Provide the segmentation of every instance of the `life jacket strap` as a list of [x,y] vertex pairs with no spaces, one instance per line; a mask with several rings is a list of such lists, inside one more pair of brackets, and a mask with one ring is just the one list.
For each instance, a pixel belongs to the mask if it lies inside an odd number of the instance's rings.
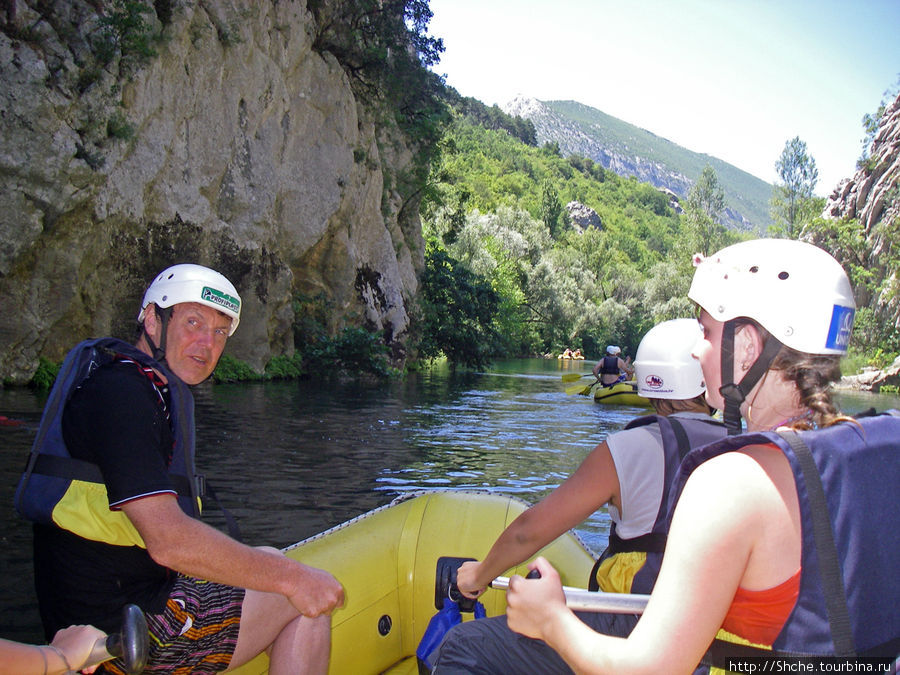
[[832,638],[837,656],[855,656],[856,652],[844,585],[836,547],[829,517],[829,513],[820,474],[808,446],[796,432],[784,431],[778,433],[791,447],[795,454],[806,484],[813,524],[813,535],[819,558],[821,581],[825,599]]

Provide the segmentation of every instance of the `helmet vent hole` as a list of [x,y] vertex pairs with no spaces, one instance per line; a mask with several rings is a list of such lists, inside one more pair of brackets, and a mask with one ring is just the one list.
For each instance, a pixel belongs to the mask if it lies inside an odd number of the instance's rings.
[[759,271],[759,267],[754,265],[755,266],[750,267],[749,271],[754,274],[758,272]]
[[787,280],[790,276],[788,272],[784,271],[783,271],[778,274],[778,278],[781,280]]

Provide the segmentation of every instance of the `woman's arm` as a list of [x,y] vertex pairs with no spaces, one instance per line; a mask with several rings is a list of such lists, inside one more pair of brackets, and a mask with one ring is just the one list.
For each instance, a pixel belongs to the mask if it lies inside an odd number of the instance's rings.
[[611,500],[618,500],[619,482],[614,463],[605,441],[596,446],[573,474],[547,497],[518,516],[500,535],[483,561],[463,563],[457,574],[457,584],[463,594],[469,597],[475,597],[482,592],[494,578],[530,557],[565,532],[583,522],[589,515]]
[[56,633],[51,645],[32,645],[0,639],[0,674],[19,675],[54,675],[80,670],[86,673],[93,673],[97,666],[82,669],[91,652],[96,640],[106,637],[105,633],[89,625],[74,625],[61,630]]
[[[543,640],[556,649],[576,672],[619,673],[689,673],[694,669],[721,625],[739,585],[744,585],[748,569],[752,570],[753,583],[750,588],[774,587],[795,572],[799,563],[799,549],[787,553],[788,560],[781,560],[768,541],[776,532],[793,529],[784,496],[758,461],[745,453],[729,453],[705,463],[689,478],[674,514],[661,571],[645,613],[628,639],[614,638],[593,632],[565,607],[559,588],[559,578],[545,561],[537,564],[544,578],[530,581],[518,577],[511,580],[507,611],[510,629]],[[768,563],[768,570],[779,570],[759,576]]]

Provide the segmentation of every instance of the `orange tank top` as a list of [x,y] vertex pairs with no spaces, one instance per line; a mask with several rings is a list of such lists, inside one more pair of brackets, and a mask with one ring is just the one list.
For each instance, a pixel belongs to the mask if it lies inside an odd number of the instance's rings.
[[795,605],[799,594],[801,572],[799,569],[792,577],[775,587],[758,591],[751,591],[738,587],[722,626],[724,630],[759,645],[771,645],[781,631]]

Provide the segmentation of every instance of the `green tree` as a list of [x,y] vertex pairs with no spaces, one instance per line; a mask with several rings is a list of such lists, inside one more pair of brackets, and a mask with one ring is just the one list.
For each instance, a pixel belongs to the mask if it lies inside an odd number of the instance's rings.
[[818,172],[814,158],[808,154],[807,144],[798,137],[787,141],[780,157],[774,164],[781,182],[776,185],[772,201],[772,217],[776,224],[771,229],[773,234],[786,236],[791,239],[798,237],[801,233],[803,224],[813,217],[815,206],[814,190],[818,179]]
[[484,367],[490,360],[490,356],[497,352],[498,338],[491,325],[498,308],[499,297],[487,280],[474,274],[450,256],[434,238],[426,244],[425,268],[422,278],[420,301],[422,312],[422,322],[419,352],[423,358],[434,358],[443,354],[452,363],[472,367]]
[[558,192],[554,183],[548,179],[542,184],[541,219],[550,231],[551,235],[555,238],[560,234],[561,226],[563,207]]
[[697,251],[706,255],[719,248],[725,233],[725,228],[720,224],[719,220],[725,207],[723,187],[719,183],[718,177],[711,165],[707,164],[698,179],[691,188],[687,197],[685,211],[688,224],[697,246]]

